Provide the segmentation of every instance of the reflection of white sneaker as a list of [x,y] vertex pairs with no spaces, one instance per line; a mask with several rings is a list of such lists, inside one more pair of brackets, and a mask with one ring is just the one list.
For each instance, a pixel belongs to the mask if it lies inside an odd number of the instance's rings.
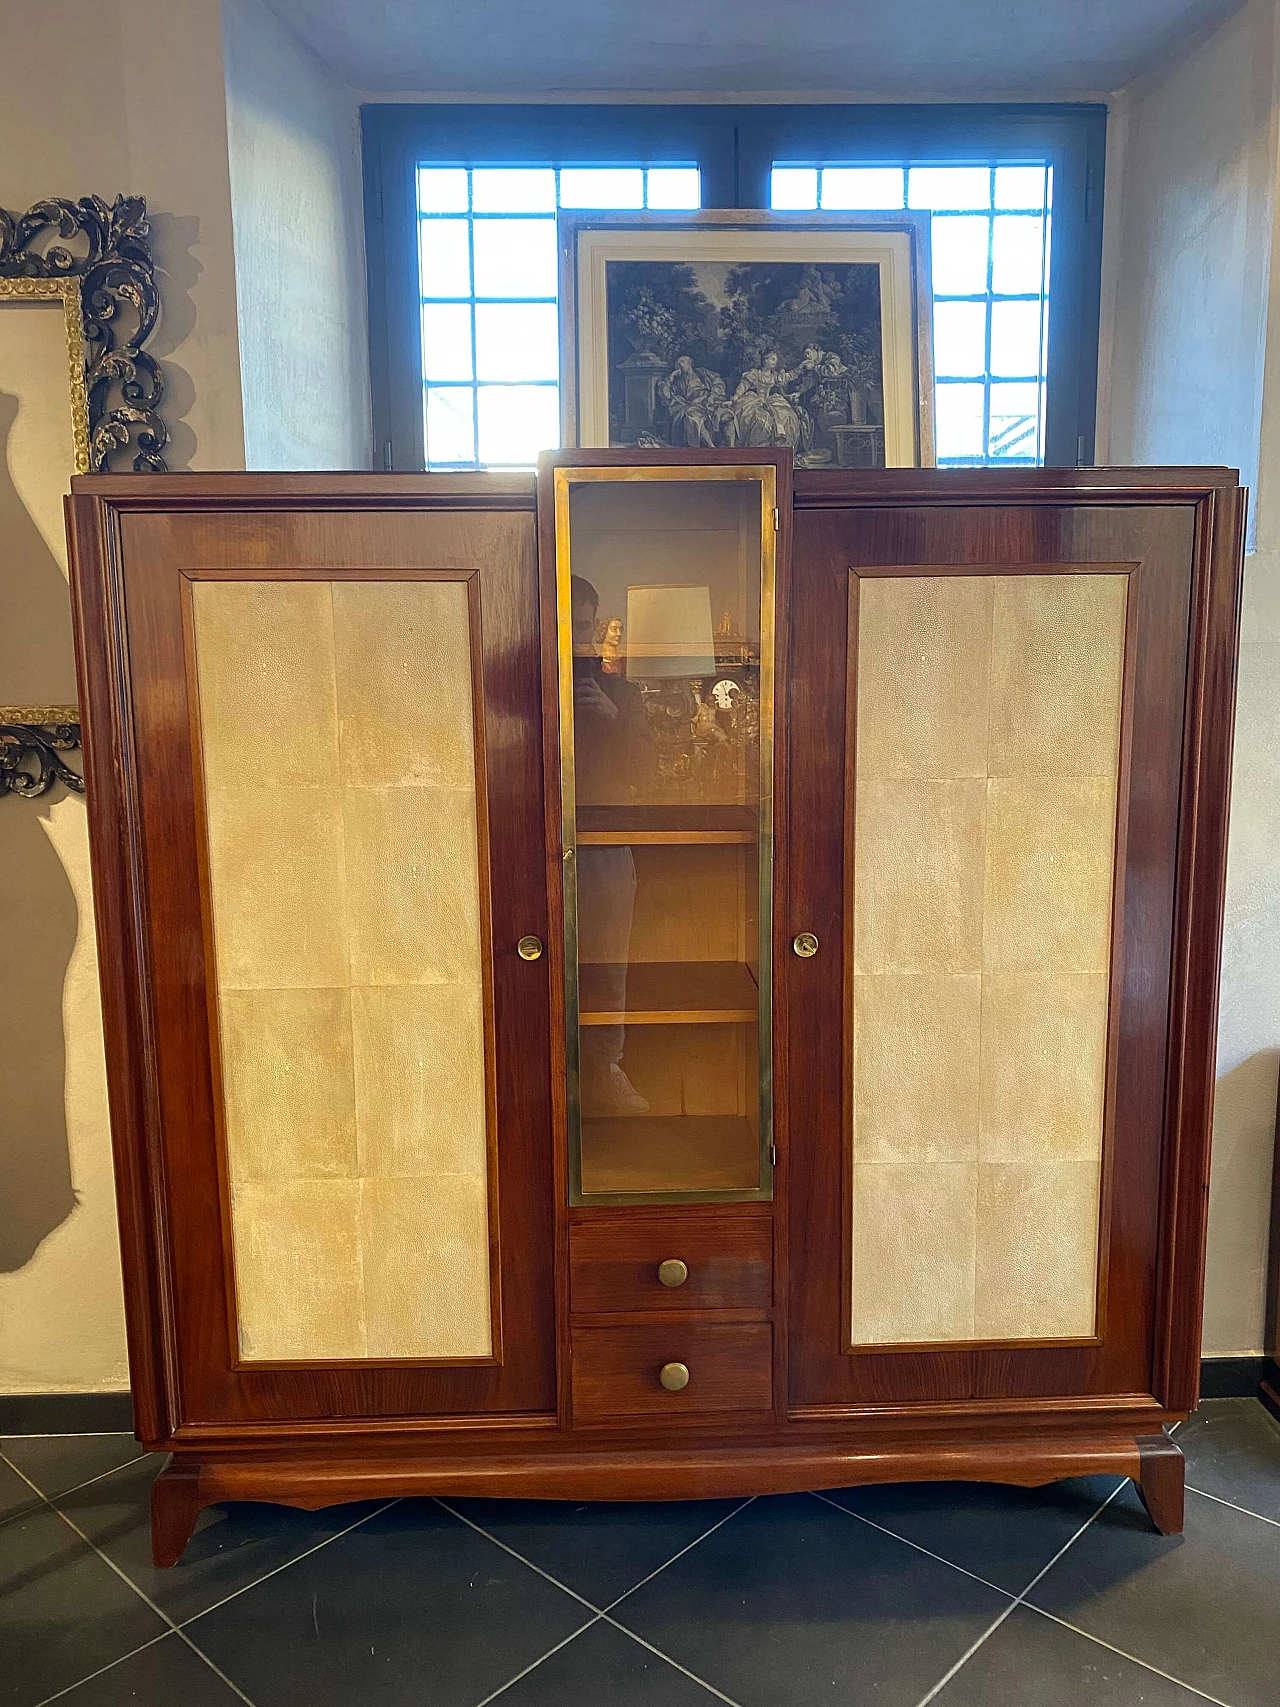
[[601,1114],[635,1116],[648,1114],[650,1104],[634,1087],[621,1067],[616,1062],[597,1070],[592,1087],[592,1100]]

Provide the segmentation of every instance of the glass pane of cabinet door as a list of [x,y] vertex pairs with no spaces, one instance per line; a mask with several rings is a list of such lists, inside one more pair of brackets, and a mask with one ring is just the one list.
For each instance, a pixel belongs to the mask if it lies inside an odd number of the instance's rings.
[[554,470],[564,872],[570,1193],[574,1202],[720,1201],[768,1197],[771,1193],[770,952],[772,861],[773,618],[777,479],[773,466],[700,464],[624,467],[617,465]]

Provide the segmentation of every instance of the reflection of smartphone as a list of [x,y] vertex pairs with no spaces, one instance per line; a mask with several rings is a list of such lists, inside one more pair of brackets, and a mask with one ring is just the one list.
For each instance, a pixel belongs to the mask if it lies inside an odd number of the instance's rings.
[[575,655],[573,659],[573,676],[576,681],[586,681],[591,679],[593,675],[594,655],[579,656]]

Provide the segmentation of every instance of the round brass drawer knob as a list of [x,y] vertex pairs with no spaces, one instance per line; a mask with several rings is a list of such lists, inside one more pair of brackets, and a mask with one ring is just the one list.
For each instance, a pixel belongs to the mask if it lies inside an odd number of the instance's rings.
[[689,1272],[687,1265],[681,1259],[667,1259],[660,1263],[657,1270],[657,1278],[664,1287],[677,1288],[686,1282]]
[[803,932],[796,935],[793,940],[792,947],[795,954],[801,958],[810,958],[817,954],[819,945],[817,936],[811,932]]
[[662,1387],[671,1392],[681,1391],[689,1384],[690,1372],[685,1364],[678,1362],[669,1362],[662,1367],[659,1377]]
[[538,960],[543,952],[543,944],[535,935],[525,935],[517,942],[517,953],[523,959],[530,962]]

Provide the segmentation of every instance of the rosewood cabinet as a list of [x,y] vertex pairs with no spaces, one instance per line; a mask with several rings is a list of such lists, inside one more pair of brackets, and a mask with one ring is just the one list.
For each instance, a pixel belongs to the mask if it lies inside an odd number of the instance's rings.
[[1133,1474],[1160,1529],[1181,1527],[1182,1458],[1163,1430],[1195,1404],[1243,505],[1234,474],[1218,470],[792,472],[788,453],[578,453],[548,456],[538,475],[79,477],[68,505],[136,1432],[174,1456],[154,1487],[156,1560],[176,1560],[203,1505],[238,1497],[314,1506],[386,1493],[677,1499],[955,1476],[1033,1485],[1093,1470]]

